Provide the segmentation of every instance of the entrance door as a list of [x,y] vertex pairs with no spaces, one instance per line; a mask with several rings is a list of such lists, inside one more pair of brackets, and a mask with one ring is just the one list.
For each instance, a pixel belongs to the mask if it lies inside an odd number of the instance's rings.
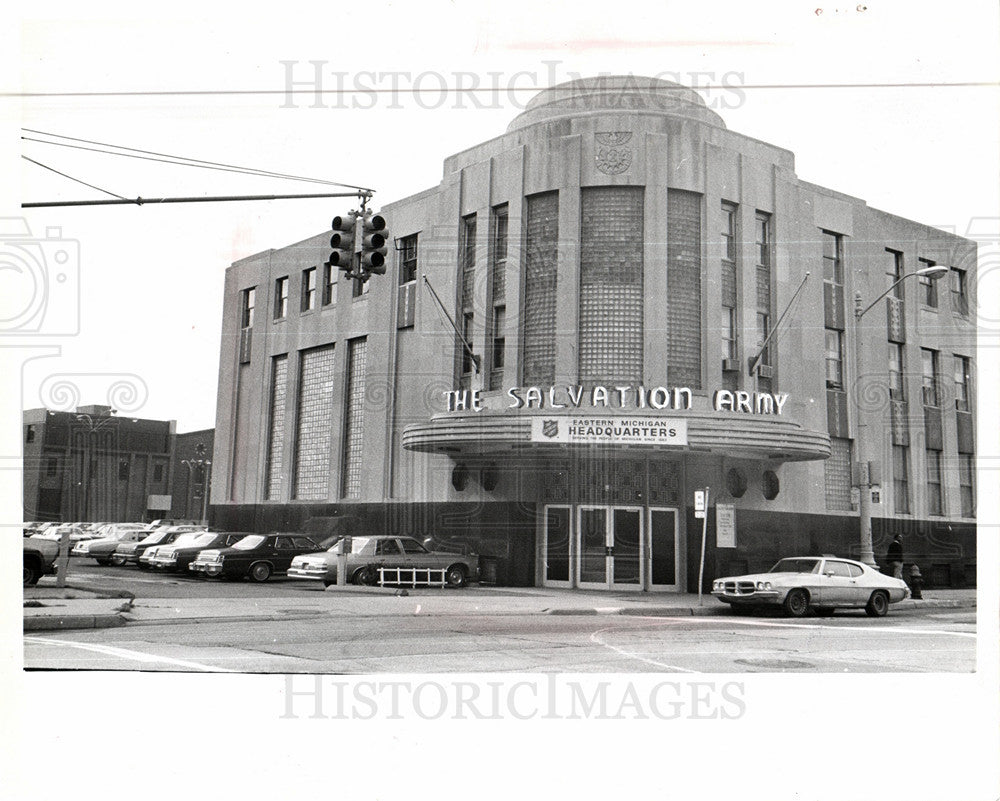
[[628,589],[639,590],[643,588],[643,554],[644,550],[642,509],[637,507],[582,506],[578,508],[578,546],[577,550],[578,584],[581,588],[604,589]]
[[678,513],[676,509],[651,507],[647,509],[647,533],[645,550],[647,586],[650,590],[679,590],[680,584],[678,572],[681,564],[680,553],[680,546],[677,529]]
[[543,586],[568,587],[573,586],[570,573],[571,563],[571,506],[545,506],[544,511],[544,540],[543,563],[544,567]]

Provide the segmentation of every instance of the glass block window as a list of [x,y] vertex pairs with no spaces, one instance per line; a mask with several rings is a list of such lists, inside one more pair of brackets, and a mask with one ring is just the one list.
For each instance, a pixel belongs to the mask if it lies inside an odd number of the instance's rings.
[[361,494],[364,455],[363,449],[364,404],[366,388],[366,356],[367,342],[366,338],[359,338],[348,341],[347,396],[345,406],[344,433],[344,465],[342,487],[343,498],[359,498]]
[[256,287],[245,289],[242,294],[241,315],[241,328],[247,328],[252,327],[254,320],[255,298]]
[[958,355],[954,355],[955,406],[957,411],[970,411],[971,407],[970,396],[970,361],[968,357]]
[[961,508],[961,517],[975,517],[974,477],[975,473],[974,456],[970,454],[959,453],[959,481]]
[[927,501],[928,507],[927,511],[929,515],[938,516],[943,515],[943,506],[941,474],[941,452],[937,450],[927,449],[926,454],[927,488]]
[[523,340],[522,345],[523,357],[522,376],[524,384],[554,384],[555,366],[555,329],[558,241],[558,192],[550,192],[527,197],[526,244],[524,256],[524,281]]
[[[937,282],[929,276],[920,275],[918,278],[920,289],[920,295],[921,303],[929,307],[938,308],[938,301]],[[930,260],[922,259],[918,259],[918,270],[929,268],[935,266],[935,262]]]
[[334,345],[329,345],[300,352],[294,475],[292,496],[297,499],[310,500],[326,500],[329,494],[330,458],[334,379]]
[[273,357],[272,364],[271,388],[269,417],[270,421],[267,446],[267,483],[265,493],[265,499],[275,499],[280,497],[281,485],[284,464],[282,443],[285,424],[288,358],[286,354]]
[[908,467],[908,447],[901,445],[892,445],[892,470],[894,512],[898,514],[910,514],[909,472]]
[[316,269],[314,266],[303,271],[302,278],[301,304],[300,309],[303,312],[314,310],[316,306],[317,274]]
[[903,345],[889,341],[888,347],[889,381],[890,397],[894,400],[905,400],[906,396],[904,374],[904,354]]
[[924,406],[933,407],[939,406],[938,383],[938,352],[930,349],[921,349],[922,369],[922,400]]
[[702,196],[696,193],[670,189],[667,194],[667,327],[668,349],[667,378],[671,385],[700,389],[702,385],[702,268],[701,258]]
[[851,510],[851,474],[852,440],[844,438],[831,437],[831,457],[824,462],[825,474],[825,489],[826,509],[831,510]]
[[587,385],[615,381],[641,383],[643,368],[643,187],[593,187],[583,189],[581,199],[581,228],[579,316],[579,380]]
[[410,236],[404,237],[401,241],[400,284],[405,284],[416,280],[418,252],[418,236],[415,234]]

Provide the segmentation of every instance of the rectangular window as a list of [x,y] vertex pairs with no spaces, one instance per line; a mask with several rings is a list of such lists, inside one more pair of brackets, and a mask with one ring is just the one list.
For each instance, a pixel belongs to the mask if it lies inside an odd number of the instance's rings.
[[285,425],[288,358],[286,354],[273,357],[272,364],[270,410],[270,422],[267,446],[267,474],[266,499],[276,499],[280,497],[282,479],[284,474],[284,461],[283,438]]
[[763,348],[760,352],[760,364],[765,365],[770,365],[770,344],[766,347],[763,346],[770,332],[769,325],[769,314],[757,312],[757,349]]
[[959,453],[959,481],[962,517],[975,517],[974,472],[975,474],[974,456],[971,454]]
[[303,270],[302,279],[301,306],[301,312],[311,311],[316,308],[316,300],[317,276],[315,267]]
[[26,425],[25,436],[25,442],[29,443],[34,441],[36,436],[36,427],[32,424]]
[[938,380],[938,352],[930,349],[921,349],[922,369],[922,401],[924,406],[933,407],[939,407]]
[[737,359],[737,353],[736,334],[737,330],[736,321],[736,312],[735,308],[724,306],[722,308],[722,358],[725,360],[733,360]]
[[[920,299],[922,304],[934,308],[938,308],[938,297],[936,283],[937,282],[930,277],[922,275],[918,277],[920,289]],[[923,259],[918,259],[918,269],[924,269],[932,267],[936,264],[934,261]]]
[[463,314],[462,323],[462,332],[466,344],[460,343],[462,356],[461,357],[461,381],[460,386],[465,389],[471,388],[471,379],[474,369],[474,360],[470,351],[473,341],[473,328],[474,316],[472,312],[467,312]]
[[904,356],[903,345],[891,342],[888,345],[889,381],[890,397],[894,400],[904,401],[906,398],[904,375]]
[[823,231],[823,263],[824,283],[842,287],[843,281],[842,237],[838,234]]
[[967,316],[969,312],[969,306],[967,294],[967,282],[966,271],[955,268],[951,268],[949,274],[952,304],[952,309],[954,313],[964,316]]
[[954,355],[954,363],[955,399],[956,411],[971,411],[970,388],[971,383],[970,372],[970,361],[968,357],[958,355]]
[[242,293],[241,314],[241,328],[248,328],[252,326],[254,321],[255,291],[255,287],[244,290]]
[[832,389],[843,389],[843,363],[844,359],[843,342],[843,332],[832,329],[825,329],[826,387]]
[[886,252],[888,259],[886,270],[888,281],[888,286],[892,288],[891,295],[901,300],[903,299],[903,285],[901,281],[904,274],[903,270],[904,266],[903,257],[903,253],[886,248]]
[[344,425],[344,464],[342,486],[342,497],[347,498],[360,498],[361,494],[364,458],[363,443],[366,382],[366,352],[367,340],[363,337],[348,341],[348,363]]
[[335,351],[333,344],[299,352],[299,374],[295,440],[295,452],[292,497],[302,500],[325,500],[329,498],[330,462],[332,427]]
[[893,484],[893,490],[894,512],[898,514],[910,514],[910,507],[908,469],[908,447],[901,445],[892,445],[893,466],[892,480]]
[[406,284],[416,280],[417,270],[417,245],[418,239],[416,234],[402,238],[401,243],[401,249],[400,284]]
[[490,355],[490,372],[488,386],[490,390],[502,389],[504,379],[504,371],[506,280],[509,223],[508,216],[508,208],[505,203],[492,209],[491,226],[490,273],[489,277],[491,310],[489,351]]
[[122,459],[119,461],[118,472],[118,479],[121,481],[126,481],[129,479],[130,471],[130,462],[126,459]]
[[159,482],[163,480],[163,464],[155,464],[153,468],[153,481]]
[[46,475],[51,477],[56,475],[58,470],[58,464],[56,458],[46,458]]
[[334,265],[326,264],[324,267],[324,273],[323,296],[322,302],[324,306],[334,303],[336,298],[336,290],[338,274],[338,270]]
[[473,329],[475,301],[475,277],[476,255],[477,219],[475,213],[462,218],[461,227],[460,294],[460,307],[461,325],[465,343],[455,342],[460,354],[460,388],[467,389],[471,387],[471,378],[475,367],[470,348],[474,348]]
[[770,215],[762,212],[757,212],[755,216],[755,230],[756,242],[755,253],[758,267],[765,267],[769,268],[771,264],[770,241]]
[[737,261],[737,206],[724,200],[721,205],[722,221],[721,232],[722,254],[722,260],[733,262]]
[[288,296],[288,291],[289,278],[287,276],[276,279],[275,285],[274,320],[283,319],[287,316]]
[[499,389],[502,382],[502,375],[505,364],[505,331],[506,321],[505,306],[498,306],[494,308],[493,319],[493,327],[492,337],[493,341],[492,354],[492,369],[495,375],[499,374],[499,382],[497,386],[492,385],[496,382],[491,379],[491,389]]
[[357,298],[365,296],[369,293],[370,287],[370,281],[361,281],[356,279],[352,279],[352,298]]
[[926,452],[928,515],[941,516],[943,512],[941,474],[941,451],[929,449]]

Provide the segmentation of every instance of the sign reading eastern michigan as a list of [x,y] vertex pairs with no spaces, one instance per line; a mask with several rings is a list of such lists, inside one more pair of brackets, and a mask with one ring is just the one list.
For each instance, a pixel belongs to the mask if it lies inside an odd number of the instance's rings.
[[580,418],[566,415],[549,418],[542,416],[532,418],[531,442],[572,443],[616,443],[645,444],[665,446],[687,446],[687,421],[662,418],[594,417]]
[[[692,408],[693,393],[689,387],[669,388],[661,386],[650,388],[632,385],[610,387],[598,385],[586,391],[582,385],[573,386],[529,387],[511,387],[506,394],[512,400],[507,408],[521,409],[614,408],[644,410],[687,410]],[[750,414],[781,415],[788,397],[786,393],[735,391],[720,389],[713,394],[713,406],[715,410]],[[467,411],[479,412],[484,409],[481,389],[445,391],[448,412]]]

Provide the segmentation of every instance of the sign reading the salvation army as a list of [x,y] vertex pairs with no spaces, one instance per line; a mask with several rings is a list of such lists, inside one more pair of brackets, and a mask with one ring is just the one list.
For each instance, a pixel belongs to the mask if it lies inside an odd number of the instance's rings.
[[665,446],[687,446],[687,421],[644,417],[589,417],[555,416],[549,418],[539,416],[532,418],[531,441],[537,443],[551,442],[565,444],[613,443],[642,444]]

